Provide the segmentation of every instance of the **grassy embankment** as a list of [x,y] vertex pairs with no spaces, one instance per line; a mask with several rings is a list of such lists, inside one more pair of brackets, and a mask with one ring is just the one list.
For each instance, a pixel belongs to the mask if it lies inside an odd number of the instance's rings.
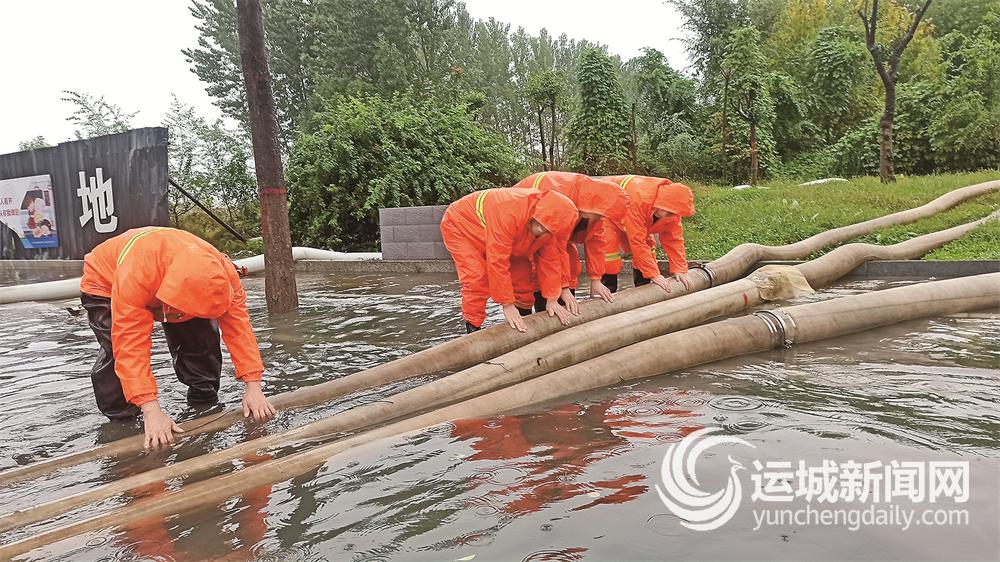
[[[998,170],[973,173],[901,178],[894,184],[883,185],[875,178],[857,178],[850,181],[800,187],[794,183],[770,182],[761,188],[738,190],[698,184],[691,185],[695,193],[697,213],[684,221],[688,258],[699,260],[714,259],[743,242],[777,245],[792,243],[822,231],[918,206],[956,188],[1000,178]],[[943,213],[916,223],[879,230],[858,240],[883,245],[896,243],[915,236],[951,227],[983,217],[1000,207],[1000,192],[969,201]],[[973,260],[1000,259],[1000,221],[995,221],[928,255],[924,259],[947,260]]]

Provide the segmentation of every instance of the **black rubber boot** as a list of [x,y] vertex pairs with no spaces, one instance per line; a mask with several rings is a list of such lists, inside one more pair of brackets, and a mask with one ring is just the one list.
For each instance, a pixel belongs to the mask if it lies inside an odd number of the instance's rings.
[[466,330],[467,334],[479,331],[481,327],[474,326],[474,325],[467,321],[465,321]]
[[604,274],[601,278],[601,283],[613,293],[617,292],[618,286],[618,274]]
[[519,313],[522,317],[527,316],[533,313],[532,309],[530,308],[526,308],[516,307]]
[[651,280],[643,276],[640,270],[634,268],[633,272],[633,276],[634,286],[637,287],[643,286],[649,284]]

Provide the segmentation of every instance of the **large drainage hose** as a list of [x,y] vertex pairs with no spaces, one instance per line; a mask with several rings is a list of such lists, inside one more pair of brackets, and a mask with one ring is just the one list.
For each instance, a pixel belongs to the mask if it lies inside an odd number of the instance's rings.
[[925,283],[821,302],[770,310],[668,334],[494,392],[276,460],[262,462],[239,471],[190,484],[177,491],[138,500],[125,507],[35,535],[0,548],[0,558],[9,558],[81,533],[125,524],[135,519],[169,515],[219,503],[255,487],[279,482],[320,466],[332,456],[356,446],[456,419],[488,416],[620,382],[675,371],[734,356],[844,335],[899,322],[938,315],[996,308],[1000,299],[1000,273]]
[[[503,326],[495,326],[366,370],[310,387],[271,397],[272,404],[280,410],[320,403],[359,390],[378,386],[413,377],[466,368],[491,359],[558,331],[561,327],[558,322],[540,313],[526,318],[528,332],[520,333]],[[820,250],[888,226],[911,223],[951,208],[966,200],[1000,190],[1000,181],[992,181],[953,190],[922,206],[820,233],[801,241],[784,246],[741,245],[699,269],[706,275],[692,277],[690,293],[730,282],[740,277],[757,261],[798,259]],[[43,475],[56,470],[92,460],[135,452],[142,449],[143,437],[135,436],[78,452],[56,457],[0,473],[0,486]],[[670,294],[656,287],[648,286],[619,292],[613,303],[590,301],[581,304],[580,315],[572,319],[571,324],[576,325],[670,299],[683,294],[678,287]],[[231,410],[217,416],[197,418],[181,424],[187,437],[222,429],[243,419],[240,410]]]
[[765,301],[791,297],[787,284],[802,280],[801,288],[824,286],[842,277],[866,261],[874,259],[907,259],[918,257],[957,239],[974,228],[998,217],[999,212],[985,218],[890,246],[850,244],[794,268],[783,266],[695,294],[634,310],[630,314],[608,317],[565,330],[495,359],[384,399],[337,414],[282,433],[262,437],[222,450],[206,454],[128,477],[86,491],[0,516],[0,532],[33,523],[150,483],[195,474],[260,450],[372,426],[446,404],[474,397],[584,361],[643,340],[696,325],[713,318],[746,310]]

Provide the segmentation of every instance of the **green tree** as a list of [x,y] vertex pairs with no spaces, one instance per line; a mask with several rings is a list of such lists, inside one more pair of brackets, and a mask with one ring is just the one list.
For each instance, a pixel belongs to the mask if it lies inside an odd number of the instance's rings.
[[774,102],[771,96],[771,85],[775,78],[766,71],[765,59],[761,46],[761,36],[755,28],[745,27],[733,31],[726,46],[726,54],[722,64],[723,69],[732,73],[730,84],[730,101],[732,109],[746,124],[747,155],[749,163],[749,180],[752,185],[757,183],[759,173],[762,147],[765,167],[774,161],[774,141],[771,130],[775,122]]
[[377,246],[379,237],[377,212],[380,207],[445,204],[472,190],[512,184],[521,172],[516,154],[499,136],[485,131],[466,107],[458,103],[418,99],[412,95],[398,94],[390,97],[372,95],[341,98],[313,117],[293,146],[287,168],[293,241],[297,243],[348,250],[371,249]]
[[[926,17],[933,27],[935,36],[943,36],[954,31],[959,31],[968,35],[974,34],[982,22],[984,15],[993,12],[1000,13],[1000,0],[936,0],[928,12]],[[912,9],[919,9],[919,4],[914,0],[910,0],[906,3]]]
[[882,82],[885,91],[884,109],[880,123],[880,162],[879,173],[882,183],[895,182],[895,175],[893,157],[893,133],[897,96],[897,85],[902,54],[914,36],[920,23],[932,0],[927,0],[917,9],[907,30],[901,35],[891,37],[887,46],[884,34],[880,37],[878,30],[880,21],[879,0],[870,0],[871,9],[868,13],[869,1],[865,1],[864,10],[859,10],[858,14],[865,27],[865,44],[871,55],[876,71]]
[[37,149],[50,147],[51,145],[45,140],[43,136],[40,135],[35,137],[18,143],[18,151],[24,151]]
[[867,53],[858,35],[845,27],[828,27],[820,30],[808,48],[805,66],[806,76],[804,80],[809,116],[825,142],[834,142],[861,121],[876,112],[877,106],[873,101],[871,89],[872,77]]
[[[967,170],[1000,165],[1000,30],[1000,11],[988,15],[972,37],[954,43],[961,46],[949,58],[957,63],[941,92],[941,100],[938,111],[934,111],[928,129],[935,158],[940,167],[949,170]],[[954,32],[950,36],[961,34]]]
[[73,113],[66,119],[77,127],[74,133],[77,139],[82,139],[111,134],[125,132],[131,128],[131,121],[139,112],[128,113],[120,107],[107,101],[104,96],[96,97],[84,92],[65,90],[62,100],[74,106]]
[[[564,93],[562,77],[557,73],[549,70],[528,74],[527,93],[537,110],[538,131],[543,165],[543,169],[551,170],[555,169],[555,153],[557,121],[556,112]],[[549,138],[548,151],[546,155],[546,127],[549,131]]]
[[[244,138],[225,128],[220,119],[210,123],[190,106],[186,105],[174,96],[169,110],[162,122],[169,132],[168,164],[169,176],[200,201],[210,207],[241,232],[250,235],[259,232],[259,205],[256,193],[256,185],[247,165],[250,151]],[[176,227],[190,230],[215,243],[228,242],[228,234],[219,232],[225,239],[210,235],[205,229],[207,223],[193,202],[172,187],[168,192],[168,205],[172,222]],[[219,229],[212,228],[211,233]]]
[[577,75],[579,91],[578,109],[570,121],[567,137],[567,157],[570,168],[591,175],[610,175],[628,170],[631,135],[629,112],[614,63],[604,52],[596,48],[589,48],[581,54]]
[[[690,176],[698,167],[702,155],[700,143],[695,141],[695,131],[690,124],[694,119],[696,107],[696,83],[671,67],[662,52],[655,49],[644,49],[643,54],[628,61],[623,67],[623,80],[628,97],[633,140],[632,157],[637,158],[641,165],[632,167],[634,172],[650,172],[655,168],[661,176],[665,170],[671,170],[670,177]],[[683,139],[674,138],[683,134]]]

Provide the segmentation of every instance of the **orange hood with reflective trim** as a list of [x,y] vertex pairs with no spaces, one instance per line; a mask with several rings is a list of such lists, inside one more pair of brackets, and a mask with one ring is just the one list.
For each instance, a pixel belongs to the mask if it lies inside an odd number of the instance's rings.
[[568,197],[580,212],[596,213],[617,222],[623,221],[627,207],[627,197],[624,191],[617,183],[603,179],[598,179],[577,173],[552,171],[533,174],[521,180],[513,187],[520,188],[536,188],[543,192],[554,190]]
[[[655,208],[664,209],[682,217],[692,216],[695,212],[693,193],[689,187],[683,184],[671,182],[669,179],[654,177],[633,175],[610,176],[607,179],[620,185],[624,182],[626,187],[636,188],[637,192],[644,194],[649,200],[645,202]],[[653,194],[650,198],[648,194]]]
[[155,297],[161,302],[188,315],[200,318],[215,319],[225,314],[233,302],[233,290],[229,277],[227,268],[233,268],[226,257],[217,252],[212,252],[191,243],[189,250],[177,255],[167,266]]
[[690,188],[684,184],[676,183],[660,186],[653,201],[654,208],[664,209],[682,217],[692,216],[695,212],[693,194]]
[[564,195],[555,191],[549,191],[542,195],[535,206],[532,217],[544,226],[552,236],[563,239],[568,239],[572,233],[579,216],[577,209],[571,200]]

